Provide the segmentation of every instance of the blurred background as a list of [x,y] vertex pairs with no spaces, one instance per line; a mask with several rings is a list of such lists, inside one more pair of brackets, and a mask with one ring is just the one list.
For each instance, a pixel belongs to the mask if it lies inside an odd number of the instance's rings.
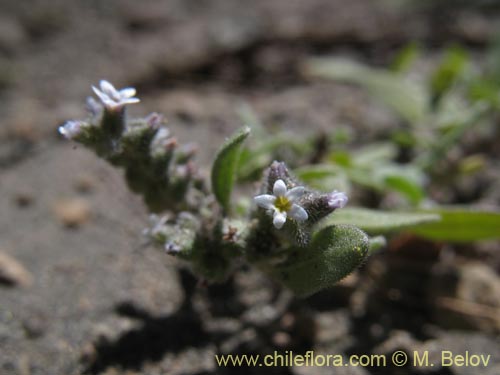
[[[101,78],[121,87],[136,86],[141,103],[129,108],[133,117],[155,111],[165,114],[172,131],[181,142],[198,142],[200,167],[207,168],[222,140],[251,116],[271,134],[289,134],[292,139],[307,139],[313,150],[323,150],[327,138],[334,146],[327,160],[345,169],[364,146],[383,143],[381,165],[369,165],[369,172],[398,163],[398,183],[382,185],[353,172],[331,180],[352,192],[351,205],[375,208],[414,207],[426,201],[498,209],[500,198],[499,166],[500,4],[495,0],[348,0],[142,0],[102,1],[94,0],[0,0],[0,374],[258,374],[332,374],[331,368],[217,368],[213,354],[270,354],[273,350],[347,355],[428,350],[434,359],[444,350],[492,355],[488,367],[477,370],[464,367],[341,367],[334,374],[500,374],[500,257],[498,241],[454,243],[427,240],[408,234],[391,236],[386,249],[370,258],[362,268],[335,287],[306,299],[297,299],[257,271],[243,268],[222,285],[202,285],[178,261],[144,244],[141,233],[149,218],[140,198],[127,191],[121,173],[85,149],[62,139],[56,131],[63,121],[85,117],[84,100]],[[311,58],[329,58],[326,68]],[[300,154],[293,154],[296,168],[302,166]]]

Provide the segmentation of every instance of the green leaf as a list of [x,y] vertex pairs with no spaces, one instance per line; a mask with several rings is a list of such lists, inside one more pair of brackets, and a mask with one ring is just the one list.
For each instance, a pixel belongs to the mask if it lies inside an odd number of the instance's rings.
[[391,65],[391,70],[398,73],[403,73],[409,70],[411,66],[419,56],[421,53],[421,48],[419,44],[415,42],[412,42],[408,44],[398,52]]
[[330,190],[333,188],[340,191],[351,191],[351,185],[344,170],[338,166],[323,164],[317,164],[315,165],[311,165],[299,168],[294,171],[296,176],[302,181],[314,188],[320,190]]
[[250,128],[245,127],[232,137],[226,141],[219,151],[212,166],[211,177],[212,187],[214,195],[225,211],[226,213],[229,212],[230,206],[230,197],[235,178],[237,165],[241,150],[241,146],[250,133]]
[[431,87],[435,97],[440,98],[460,77],[466,68],[468,61],[468,57],[466,51],[458,47],[452,47],[446,51],[445,55],[441,63],[433,74],[431,80]]
[[272,269],[271,273],[298,296],[308,296],[333,285],[354,271],[366,258],[369,247],[369,240],[365,233],[356,227],[345,225],[325,227],[316,234],[308,248],[297,248],[288,260]]
[[358,208],[346,208],[337,211],[327,219],[324,225],[339,224],[349,224],[354,225],[370,233],[378,234],[382,233],[386,233],[408,227],[411,227],[422,223],[438,221],[440,218],[439,214],[427,212],[391,212]]
[[500,239],[500,212],[492,212],[478,211],[455,208],[444,208],[430,211],[425,211],[425,214],[440,214],[441,220],[437,222],[422,224],[418,226],[411,228],[411,232],[430,239],[455,242],[467,242],[479,240],[496,239]]
[[350,169],[346,169],[346,173],[350,181],[361,186],[366,187],[377,191],[384,192],[384,187],[383,180],[374,176],[373,170],[369,170],[361,168],[354,168]]
[[374,143],[363,147],[353,152],[353,163],[358,166],[377,166],[381,163],[386,163],[396,158],[398,152],[397,148],[393,143],[387,142],[382,142],[378,143]]
[[306,182],[310,182],[316,180],[322,179],[337,175],[337,174],[342,173],[342,169],[336,166],[328,164],[316,164],[314,165],[310,165],[303,167],[297,168],[295,171],[295,175],[300,179]]
[[387,187],[400,193],[406,197],[413,205],[419,204],[425,196],[423,189],[417,184],[413,181],[405,176],[399,175],[390,175],[385,178],[385,183]]
[[428,113],[429,98],[424,86],[417,82],[405,79],[398,74],[387,70],[375,69],[350,61],[332,58],[315,58],[308,61],[304,68],[305,74],[314,77],[322,77],[360,85],[366,88],[372,96],[378,98],[409,122],[414,124],[422,120]]
[[[292,160],[296,160],[309,153],[311,147],[309,142],[303,138],[296,138],[294,135],[285,133],[273,134],[262,134],[256,139],[252,129],[254,140],[254,144],[249,148],[244,149],[241,153],[237,168],[238,178],[241,181],[255,179],[256,174],[260,178],[263,170],[274,160],[288,159]],[[282,156],[283,153],[287,156]]]

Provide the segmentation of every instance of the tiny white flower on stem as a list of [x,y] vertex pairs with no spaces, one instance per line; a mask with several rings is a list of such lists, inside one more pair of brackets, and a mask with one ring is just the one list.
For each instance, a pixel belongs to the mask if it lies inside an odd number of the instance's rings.
[[109,82],[105,80],[101,80],[99,84],[100,90],[92,85],[92,89],[99,98],[107,109],[114,110],[118,109],[127,104],[132,104],[140,102],[139,98],[133,97],[137,94],[135,88],[130,87],[119,90],[116,90],[114,86]]
[[304,194],[305,188],[301,186],[298,186],[288,190],[284,181],[279,179],[274,183],[273,190],[273,195],[265,194],[254,197],[254,202],[259,206],[267,210],[269,214],[273,214],[273,224],[278,229],[282,228],[286,221],[287,217],[289,217],[297,221],[302,222],[306,221],[308,217],[307,211],[295,202]]
[[348,198],[346,194],[342,192],[335,191],[331,192],[333,193],[328,194],[328,202],[329,208],[333,209],[342,208],[347,204],[348,200]]
[[59,133],[68,139],[72,139],[76,137],[80,133],[82,128],[82,127],[86,125],[80,121],[67,121],[67,122],[58,128]]

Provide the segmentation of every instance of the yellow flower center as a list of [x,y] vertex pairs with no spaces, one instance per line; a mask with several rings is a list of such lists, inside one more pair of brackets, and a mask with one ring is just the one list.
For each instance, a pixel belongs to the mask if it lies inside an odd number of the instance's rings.
[[291,202],[284,196],[280,196],[278,197],[277,197],[274,203],[274,206],[281,212],[286,212],[290,210],[292,206],[292,202]]

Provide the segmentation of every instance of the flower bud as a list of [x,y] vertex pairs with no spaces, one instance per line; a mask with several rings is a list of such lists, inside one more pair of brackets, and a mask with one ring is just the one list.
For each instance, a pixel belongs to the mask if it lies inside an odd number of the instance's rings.
[[79,135],[81,134],[82,128],[88,125],[88,124],[81,121],[67,121],[67,122],[58,128],[59,133],[69,140],[73,139]]
[[333,209],[334,210],[338,208],[344,208],[348,201],[348,197],[345,193],[334,190],[334,191],[327,196],[328,202],[329,207]]

